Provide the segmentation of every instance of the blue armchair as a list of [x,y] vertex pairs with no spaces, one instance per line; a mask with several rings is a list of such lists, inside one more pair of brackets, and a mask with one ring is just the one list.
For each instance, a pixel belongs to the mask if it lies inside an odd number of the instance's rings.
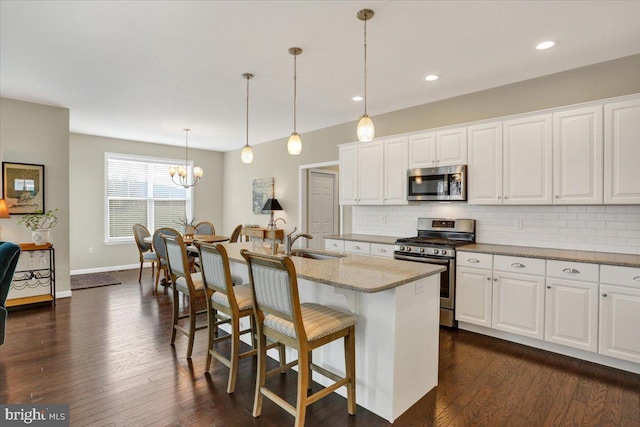
[[18,261],[21,249],[19,245],[9,242],[0,242],[0,345],[4,344],[6,329],[7,311],[5,306],[10,287]]

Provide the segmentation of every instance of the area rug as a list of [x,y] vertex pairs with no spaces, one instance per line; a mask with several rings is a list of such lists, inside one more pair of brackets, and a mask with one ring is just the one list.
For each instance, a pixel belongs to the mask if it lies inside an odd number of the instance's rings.
[[75,290],[92,288],[113,285],[121,284],[121,282],[113,277],[110,273],[102,272],[101,273],[97,273],[76,275],[72,275],[70,285],[71,290]]

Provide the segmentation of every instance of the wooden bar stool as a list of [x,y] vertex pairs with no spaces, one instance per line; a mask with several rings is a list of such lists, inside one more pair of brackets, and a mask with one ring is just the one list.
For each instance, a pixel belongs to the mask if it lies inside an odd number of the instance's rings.
[[[242,250],[241,254],[247,261],[258,332],[258,371],[254,401],[253,416],[258,417],[261,412],[263,396],[268,398],[291,414],[295,416],[295,426],[304,426],[307,406],[326,396],[341,386],[347,386],[347,399],[348,413],[352,415],[356,412],[355,393],[355,329],[356,319],[354,315],[317,304],[309,303],[300,304],[295,266],[289,257],[270,256]],[[298,382],[296,407],[291,405],[275,393],[265,387],[266,369],[266,338],[286,345],[298,350]],[[341,377],[323,368],[311,363],[311,350],[344,337],[345,367],[346,377]],[[308,397],[307,392],[311,382],[310,369],[315,371],[336,382]]]
[[[171,341],[171,345],[174,345],[177,331],[179,331],[188,337],[187,354],[187,358],[191,358],[194,340],[196,331],[206,329],[207,325],[196,326],[196,319],[197,314],[205,313],[205,311],[196,312],[196,298],[199,296],[205,296],[204,284],[201,272],[191,274],[190,259],[186,251],[186,246],[182,238],[179,234],[175,236],[170,236],[163,234],[161,236],[166,248],[167,260],[169,272],[171,277],[173,293],[173,323]],[[179,303],[178,294],[179,292],[187,296],[189,301],[189,313],[184,315],[179,315]],[[189,327],[185,328],[179,324],[179,320],[184,318],[189,318]]]
[[[207,304],[209,337],[207,358],[205,370],[209,372],[212,356],[230,368],[227,389],[227,393],[233,394],[235,387],[239,360],[246,357],[257,355],[256,344],[254,312],[250,284],[241,284],[234,286],[234,281],[231,275],[227,252],[224,246],[196,242],[201,262],[202,276],[207,294]],[[240,353],[240,336],[247,333],[251,333],[253,346],[252,350]],[[228,339],[231,339],[231,354],[229,358],[216,350],[215,344]],[[220,324],[230,324],[232,334],[215,337],[217,329]],[[240,319],[248,315],[250,319],[250,329],[240,330]],[[269,348],[279,346],[281,366],[284,365],[285,357],[284,346],[275,342]]]

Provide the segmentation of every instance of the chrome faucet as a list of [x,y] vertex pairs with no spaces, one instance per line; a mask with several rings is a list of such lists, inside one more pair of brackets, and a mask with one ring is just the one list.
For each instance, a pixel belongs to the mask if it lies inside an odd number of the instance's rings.
[[313,239],[313,236],[309,234],[305,233],[301,233],[297,235],[293,236],[297,229],[297,227],[294,227],[294,230],[290,233],[285,236],[284,244],[285,246],[285,253],[286,257],[291,255],[292,247],[294,243],[298,238],[303,237],[307,238],[308,239]]

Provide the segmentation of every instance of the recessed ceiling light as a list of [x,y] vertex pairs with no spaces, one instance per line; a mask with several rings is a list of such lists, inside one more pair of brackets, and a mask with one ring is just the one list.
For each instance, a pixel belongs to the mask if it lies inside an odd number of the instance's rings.
[[552,41],[545,41],[536,45],[535,48],[538,50],[543,50],[551,48],[555,46],[556,42]]
[[434,81],[439,79],[441,77],[438,75],[433,74],[431,75],[427,75],[425,78],[426,81]]
[[351,99],[354,101],[362,101],[363,99],[363,97],[361,96],[355,96]]

